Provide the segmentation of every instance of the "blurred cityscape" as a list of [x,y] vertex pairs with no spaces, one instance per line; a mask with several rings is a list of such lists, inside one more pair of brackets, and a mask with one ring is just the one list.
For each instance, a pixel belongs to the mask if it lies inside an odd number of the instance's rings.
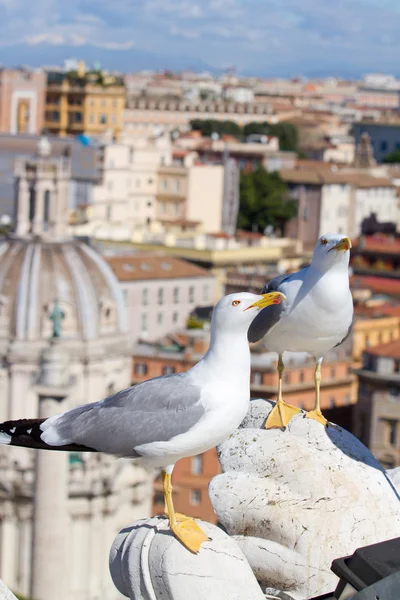
[[[266,281],[277,274],[293,272],[309,263],[315,242],[325,232],[339,232],[352,238],[351,283],[356,312],[351,339],[325,357],[322,367],[321,403],[325,416],[356,434],[388,469],[400,465],[400,80],[390,75],[370,74],[358,81],[335,79],[268,79],[241,77],[230,69],[221,76],[191,72],[141,72],[125,74],[109,72],[72,59],[57,69],[0,69],[0,420],[43,415],[43,375],[55,311],[62,309],[60,344],[68,353],[68,393],[60,394],[59,411],[96,400],[152,377],[186,371],[204,355],[208,347],[212,307],[225,294],[240,291],[260,292]],[[132,520],[165,511],[160,476],[131,463],[102,456],[73,453],[51,457],[69,492],[65,507],[68,568],[65,581],[56,585],[77,600],[100,600],[119,597],[108,577],[107,551],[116,532]],[[32,579],[43,576],[34,548],[40,534],[35,507],[35,452],[0,447],[0,575],[13,590],[29,596]],[[217,521],[207,494],[208,481],[220,470],[215,449],[179,462],[174,472],[174,500],[177,511],[213,522]],[[287,401],[307,410],[314,406],[313,359],[309,355],[285,354],[284,396]],[[262,343],[252,346],[251,397],[277,398],[277,356]],[[58,481],[53,478],[43,483],[51,491]],[[54,600],[50,585],[47,596],[35,600]]]

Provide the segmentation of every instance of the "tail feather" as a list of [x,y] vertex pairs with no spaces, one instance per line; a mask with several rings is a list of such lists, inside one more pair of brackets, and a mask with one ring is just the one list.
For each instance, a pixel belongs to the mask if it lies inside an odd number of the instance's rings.
[[6,421],[0,424],[0,444],[5,444],[29,448],[38,449],[54,450],[65,451],[96,452],[95,449],[81,445],[72,443],[64,445],[55,446],[47,444],[41,439],[42,430],[41,426],[47,419],[21,419],[17,420]]

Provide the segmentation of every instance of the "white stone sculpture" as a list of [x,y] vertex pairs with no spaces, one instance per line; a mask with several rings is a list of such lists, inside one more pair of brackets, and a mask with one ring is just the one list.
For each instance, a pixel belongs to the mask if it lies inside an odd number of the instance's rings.
[[110,572],[115,585],[120,592],[133,600],[264,600],[264,596],[246,559],[235,541],[219,528],[206,522],[198,521],[211,540],[204,543],[197,555],[190,552],[170,533],[167,517],[155,517],[138,521],[121,531],[115,540],[110,553]]
[[286,430],[264,428],[265,420],[275,403],[263,400],[251,401],[249,413],[240,428],[219,447],[219,457],[223,472],[210,482],[210,497],[220,521],[241,547],[262,587],[283,590],[296,600],[300,600],[331,591],[336,587],[337,579],[330,569],[333,559],[353,553],[358,547],[400,536],[400,512],[399,495],[395,486],[400,478],[396,470],[389,476],[365,446],[347,431],[332,426],[326,427],[301,415],[294,416]]
[[15,596],[4,583],[0,578],[0,600],[18,600]]

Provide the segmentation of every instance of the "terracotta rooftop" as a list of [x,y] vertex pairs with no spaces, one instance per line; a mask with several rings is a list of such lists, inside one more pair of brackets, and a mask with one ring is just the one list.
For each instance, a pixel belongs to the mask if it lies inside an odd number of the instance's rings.
[[158,279],[174,279],[187,278],[210,277],[210,273],[207,270],[192,264],[184,260],[166,256],[142,255],[136,256],[131,256],[105,257],[108,263],[119,281],[134,281]]
[[400,359],[400,340],[396,340],[391,342],[372,347],[367,349],[366,352],[373,355],[377,356],[388,357],[398,359]]
[[377,177],[367,174],[346,171],[334,168],[328,169],[318,167],[314,169],[307,169],[303,168],[297,169],[282,169],[278,172],[283,180],[290,183],[298,183],[322,185],[327,184],[348,184],[360,188],[395,187],[388,178],[381,177]]

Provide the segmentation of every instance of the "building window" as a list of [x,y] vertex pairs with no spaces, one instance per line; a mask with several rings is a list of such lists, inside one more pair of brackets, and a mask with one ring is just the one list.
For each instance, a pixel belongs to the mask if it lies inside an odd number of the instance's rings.
[[164,290],[163,288],[159,288],[158,291],[158,304],[160,305],[164,304]]
[[165,498],[164,499],[164,494],[160,492],[154,494],[154,504],[156,505],[160,505],[164,506],[164,502]]
[[107,124],[107,115],[103,114],[101,114],[99,118],[99,123],[102,124]]
[[195,301],[195,290],[194,286],[190,286],[189,289],[189,302],[192,303]]
[[181,186],[181,182],[178,178],[175,182],[175,186],[176,192],[180,192]]
[[387,151],[388,145],[386,141],[382,141],[380,144],[380,150],[383,152]]
[[202,473],[203,467],[203,459],[202,455],[198,455],[191,458],[191,473],[194,475],[199,475]]
[[204,285],[203,290],[203,300],[204,302],[208,302],[209,300],[209,287],[208,285]]
[[106,106],[106,100],[104,97],[101,101],[101,107],[105,108],[104,107]]
[[163,190],[167,190],[168,188],[168,183],[167,179],[162,179],[162,186]]
[[111,221],[112,213],[112,209],[111,205],[107,205],[106,210],[106,219],[107,221]]
[[108,184],[107,185],[108,191],[112,191],[113,189],[113,181],[108,181]]
[[253,384],[256,385],[261,385],[262,383],[262,373],[258,372],[254,372],[253,375]]
[[142,305],[146,306],[147,305],[148,305],[148,295],[149,290],[146,288],[145,287],[142,291]]
[[330,397],[329,402],[329,408],[331,409],[335,408],[335,397],[331,396],[333,397]]
[[331,377],[333,380],[336,376],[336,370],[333,366],[331,369]]
[[89,118],[89,122],[90,124],[94,124],[95,120],[94,114],[92,113],[90,113]]
[[173,300],[175,304],[178,304],[179,302],[179,288],[177,287],[176,286],[173,290]]
[[144,363],[135,363],[135,374],[140,375],[147,375],[148,371],[148,366]]
[[191,490],[190,495],[190,504],[193,505],[200,505],[201,501],[201,491],[199,490]]
[[172,321],[175,325],[178,321],[178,313],[176,312],[173,313]]
[[390,419],[386,420],[385,419],[386,429],[386,443],[390,444],[391,445],[396,445],[397,439],[397,420]]
[[126,290],[122,290],[123,298],[125,307],[126,306],[128,305],[128,291]]
[[47,231],[48,229],[50,214],[50,191],[46,190],[44,194],[44,206],[43,223],[43,227],[44,231]]
[[157,321],[158,325],[162,325],[163,321],[163,313],[158,313],[157,317]]
[[147,332],[148,328],[148,315],[145,313],[143,313],[141,319],[141,331],[143,332]]
[[114,114],[112,114],[111,119],[112,124],[116,125],[115,124],[117,123],[117,116]]
[[283,374],[283,383],[286,384],[290,384],[290,377],[289,373],[284,372],[286,373]]
[[166,212],[166,202],[164,201],[163,200],[160,204],[160,210],[161,214],[165,214]]
[[344,398],[344,405],[346,406],[350,405],[351,401],[350,396],[349,394],[346,394]]
[[175,373],[176,371],[175,367],[171,366],[164,366],[162,369],[162,374],[165,375],[170,375]]

